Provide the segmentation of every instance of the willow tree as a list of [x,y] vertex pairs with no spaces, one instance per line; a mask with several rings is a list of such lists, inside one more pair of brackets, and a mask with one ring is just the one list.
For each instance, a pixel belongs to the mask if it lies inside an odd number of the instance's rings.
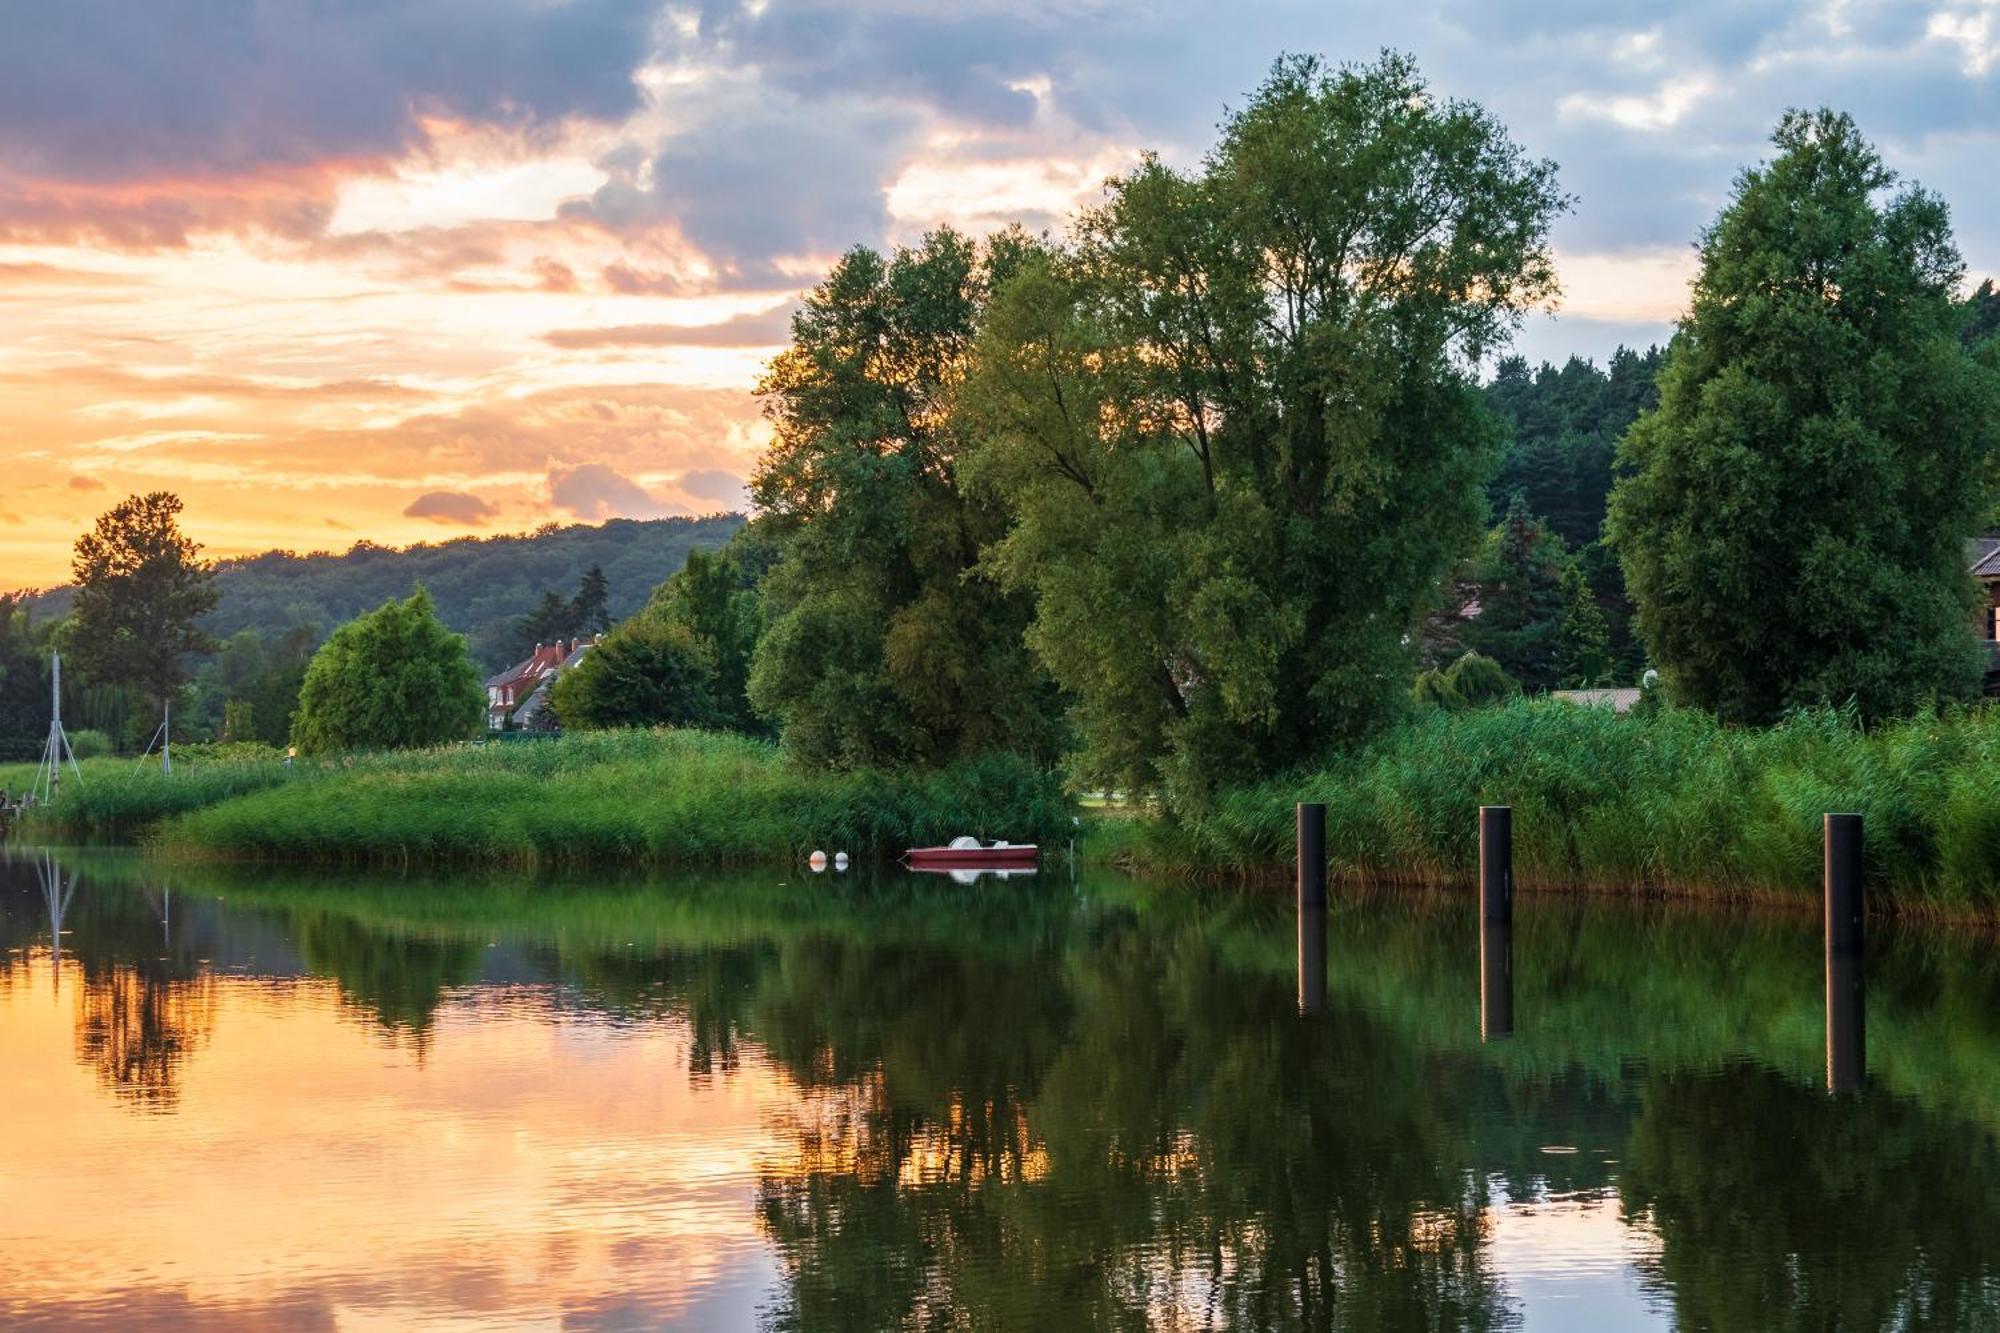
[[1005,521],[996,502],[969,500],[959,489],[954,466],[963,445],[950,410],[992,280],[1024,247],[1008,237],[986,250],[945,229],[889,256],[861,247],[845,255],[794,316],[792,339],[760,385],[775,436],[751,483],[764,525],[783,553],[761,584],[765,622],[748,675],[751,702],[780,724],[787,748],[808,763],[839,765],[941,761],[990,747],[1050,752],[1057,708],[1047,681],[1021,643],[1028,612],[1024,599],[967,576]]
[[1613,493],[1608,529],[1624,566],[1641,636],[1675,696],[1737,721],[1767,722],[1794,706],[1852,702],[1865,717],[1892,714],[1976,691],[1979,670],[1962,542],[1991,516],[1990,465],[2000,450],[2000,378],[1969,354],[1960,338],[1964,317],[1954,298],[1963,273],[1942,200],[1913,186],[1889,196],[1896,179],[1844,113],[1789,112],[1775,132],[1776,159],[1739,177],[1732,202],[1702,237],[1691,311],[1673,342],[1660,382],[1660,405],[1634,423],[1621,448],[1628,475]]
[[1478,540],[1497,426],[1481,409],[1470,368],[1556,290],[1547,229],[1566,204],[1549,163],[1530,160],[1481,107],[1431,95],[1409,59],[1389,54],[1371,65],[1329,69],[1311,57],[1282,58],[1197,171],[1187,175],[1152,159],[1116,182],[1064,252],[1031,258],[990,307],[961,409],[983,440],[966,475],[1004,500],[1015,522],[987,559],[1003,586],[1031,591],[1037,602],[1028,642],[1074,699],[1085,775],[1198,803],[1217,781],[1266,773],[1370,734],[1403,705],[1413,670],[1407,642],[1446,570]]

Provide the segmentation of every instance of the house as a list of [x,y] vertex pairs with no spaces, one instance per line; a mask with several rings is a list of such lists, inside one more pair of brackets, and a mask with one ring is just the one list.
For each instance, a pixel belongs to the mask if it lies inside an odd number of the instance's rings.
[[571,651],[560,639],[553,644],[537,644],[529,657],[516,665],[487,679],[485,683],[487,694],[487,723],[490,731],[504,731],[513,712],[536,690],[546,677],[552,675]]
[[1981,590],[1981,601],[1977,612],[1979,637],[1986,643],[1988,652],[1985,692],[1990,695],[2000,695],[2000,536],[1986,535],[1967,541],[1969,571]]
[[595,636],[590,639],[558,640],[551,644],[538,644],[528,658],[486,680],[488,729],[497,732],[513,729],[554,730],[553,720],[547,713],[547,689],[562,671],[575,664],[602,636]]
[[546,673],[525,700],[514,712],[510,720],[512,730],[550,732],[561,730],[560,725],[549,706],[551,687],[560,676],[578,664],[587,652],[597,644],[602,636],[594,636],[588,640],[579,638],[571,641],[569,653],[551,671]]

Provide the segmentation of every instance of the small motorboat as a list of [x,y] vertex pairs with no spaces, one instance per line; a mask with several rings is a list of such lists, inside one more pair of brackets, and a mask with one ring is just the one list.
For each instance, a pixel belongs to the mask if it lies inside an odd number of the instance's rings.
[[908,848],[901,859],[911,870],[1032,870],[1038,866],[1039,848],[1033,844],[1014,844],[1003,841],[983,844],[977,838],[960,836],[944,847]]

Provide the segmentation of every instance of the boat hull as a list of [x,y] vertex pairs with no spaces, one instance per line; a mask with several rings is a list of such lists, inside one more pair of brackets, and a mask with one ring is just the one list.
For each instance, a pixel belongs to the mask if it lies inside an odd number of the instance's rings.
[[1024,846],[965,848],[935,847],[908,849],[902,859],[911,869],[1034,869],[1038,864],[1038,846]]

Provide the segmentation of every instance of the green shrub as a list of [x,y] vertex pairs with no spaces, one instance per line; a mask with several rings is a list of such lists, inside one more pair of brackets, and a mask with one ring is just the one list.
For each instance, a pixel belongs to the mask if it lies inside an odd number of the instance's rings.
[[68,737],[73,754],[79,760],[109,756],[114,750],[113,740],[107,733],[98,730],[86,729],[70,733]]

